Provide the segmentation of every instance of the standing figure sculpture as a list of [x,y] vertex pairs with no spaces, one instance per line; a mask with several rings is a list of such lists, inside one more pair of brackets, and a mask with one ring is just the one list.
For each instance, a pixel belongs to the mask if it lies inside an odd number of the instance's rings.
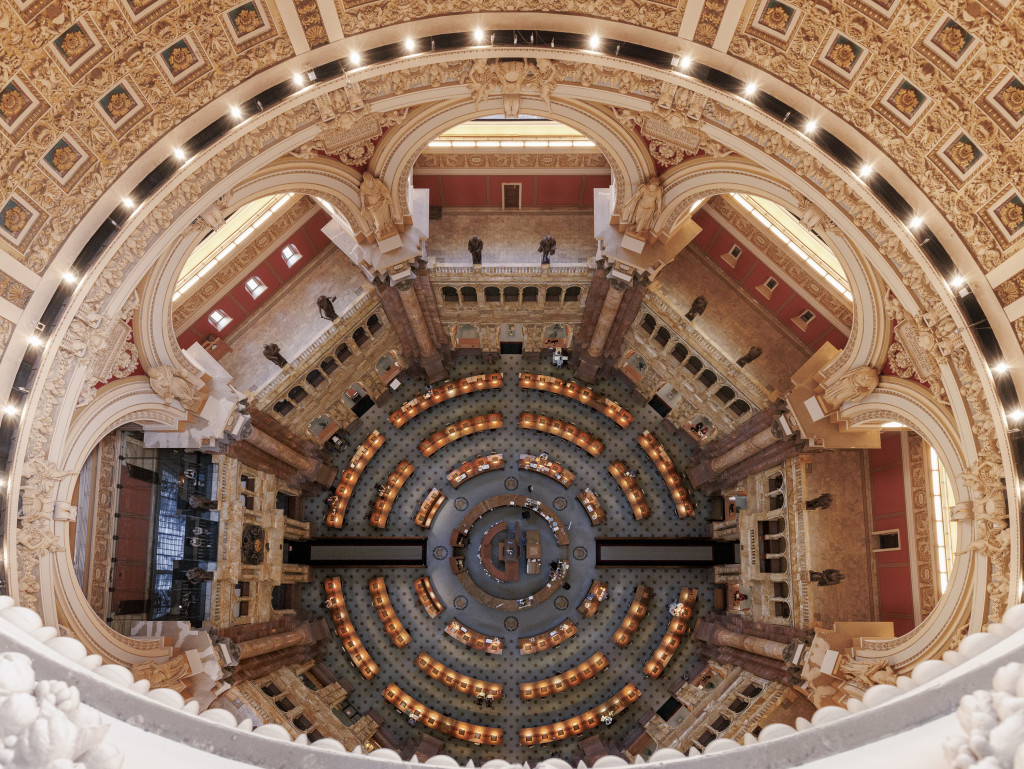
[[540,240],[538,251],[542,256],[541,265],[550,265],[550,256],[554,254],[556,250],[556,240],[550,235],[546,235]]
[[482,257],[483,241],[479,236],[475,235],[469,239],[467,246],[472,258],[472,265],[482,265]]
[[362,207],[361,212],[378,237],[391,234],[394,230],[394,224],[398,217],[391,194],[386,185],[367,171],[363,171],[363,180],[359,188],[359,197]]
[[747,353],[736,361],[736,365],[741,368],[757,359],[764,351],[757,345],[750,347]]
[[660,178],[656,174],[646,183],[640,186],[623,207],[620,222],[629,226],[638,234],[645,234],[653,228],[660,213],[663,193]]
[[325,295],[321,295],[316,302],[320,312],[321,317],[328,320],[333,321],[339,317],[334,307],[333,302],[338,297],[328,297]]
[[178,374],[172,366],[156,366],[149,369],[147,373],[150,380],[150,385],[154,392],[167,404],[177,399],[186,410],[192,410],[201,405],[202,398],[199,394],[199,388]]
[[279,346],[275,343],[271,343],[264,346],[263,351],[263,355],[270,361],[282,368],[287,366],[288,362],[282,354]]
[[707,299],[702,295],[698,295],[693,301],[685,317],[689,321],[693,321],[696,316],[703,314],[707,307]]

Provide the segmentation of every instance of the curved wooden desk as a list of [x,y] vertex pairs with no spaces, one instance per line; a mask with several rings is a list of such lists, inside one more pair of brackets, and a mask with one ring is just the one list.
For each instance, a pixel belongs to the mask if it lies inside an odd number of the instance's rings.
[[532,595],[521,598],[500,598],[486,592],[474,582],[464,567],[459,570],[453,568],[453,572],[465,591],[481,604],[502,611],[517,611],[524,610],[543,602],[559,589],[565,580],[567,561],[564,557],[559,563],[561,568],[552,571],[548,581],[542,588]]
[[327,516],[326,525],[332,528],[342,528],[346,510],[355,487],[364,469],[380,447],[386,442],[384,437],[375,429],[357,449],[347,467],[343,470],[339,484],[336,488],[333,502]]
[[347,610],[342,589],[342,580],[338,577],[325,579],[325,589],[327,596],[326,606],[331,615],[338,635],[353,664],[363,677],[368,680],[372,678],[380,672],[379,666],[374,662],[357,635]]
[[531,389],[555,393],[589,406],[611,419],[622,428],[628,427],[633,422],[633,417],[630,412],[614,401],[589,388],[575,382],[567,381],[551,376],[520,372],[519,377],[519,387],[526,389]]
[[433,488],[421,504],[414,518],[414,522],[420,527],[429,529],[431,526],[436,515],[447,499],[445,495],[437,488]]
[[529,412],[522,412],[519,417],[519,427],[546,433],[560,438],[581,448],[594,457],[598,456],[604,449],[603,442],[569,422],[546,415]]
[[414,587],[417,597],[429,616],[433,618],[443,613],[445,607],[434,589],[432,584],[428,576],[423,576],[418,578],[414,582]]
[[687,632],[689,620],[692,618],[693,608],[698,595],[696,589],[688,588],[682,588],[677,602],[683,605],[683,613],[678,616],[673,616],[669,623],[668,628],[660,644],[645,665],[643,669],[645,677],[656,678],[660,676],[671,660]]
[[390,511],[399,492],[413,472],[415,468],[408,460],[403,459],[389,476],[383,488],[382,493],[378,498],[369,519],[371,526],[382,529],[386,527]]
[[447,624],[444,632],[451,637],[469,648],[484,651],[491,654],[501,654],[503,650],[503,639],[489,636],[473,630],[454,619]]
[[637,440],[638,444],[642,447],[655,465],[669,490],[679,518],[694,517],[695,512],[688,492],[682,478],[675,468],[674,464],[668,455],[664,445],[658,442],[650,431],[645,430]]
[[586,596],[576,609],[585,617],[591,617],[595,615],[600,605],[606,599],[608,592],[608,583],[600,580],[593,580]]
[[592,526],[600,525],[605,522],[606,518],[605,510],[598,500],[596,493],[588,488],[576,495],[577,501],[581,504],[588,516]]
[[567,546],[569,542],[567,530],[564,524],[550,507],[528,496],[516,494],[503,494],[490,497],[480,502],[466,513],[463,518],[453,531],[452,547],[465,547],[454,543],[454,535],[459,534],[467,536],[474,523],[487,513],[497,508],[511,506],[531,510],[544,519],[551,527],[556,537],[556,542],[560,545]]
[[550,725],[524,728],[519,730],[520,745],[532,746],[574,737],[599,726],[603,715],[614,716],[620,713],[640,696],[642,692],[631,681],[613,697],[601,705],[582,714]]
[[577,634],[579,628],[570,620],[566,620],[550,630],[533,636],[518,639],[518,647],[521,655],[528,655],[541,652],[556,647]]
[[575,480],[575,475],[572,471],[553,461],[529,454],[520,454],[518,464],[519,469],[539,473],[555,480],[567,489]]
[[584,681],[589,680],[608,667],[609,659],[604,653],[599,651],[582,663],[564,672],[542,680],[519,684],[521,700],[528,701],[538,699],[576,687]]
[[620,488],[626,496],[635,519],[640,520],[650,517],[650,509],[645,500],[644,494],[634,478],[627,475],[627,469],[625,463],[620,460],[608,465],[608,471],[617,482]]
[[503,387],[503,373],[497,373],[475,375],[437,385],[432,386],[429,393],[418,396],[407,402],[389,416],[389,421],[398,429],[416,416],[434,406],[461,395],[489,389],[497,389]]
[[451,718],[418,702],[400,688],[392,681],[381,694],[401,712],[411,719],[443,734],[465,741],[481,745],[501,745],[503,732],[500,728],[480,726]]
[[457,488],[467,480],[487,472],[503,469],[504,465],[503,455],[499,453],[483,456],[464,462],[448,473],[446,477],[449,483],[453,488]]
[[649,603],[653,595],[653,591],[649,588],[642,584],[637,587],[632,601],[624,618],[617,629],[613,634],[613,641],[619,648],[625,648],[630,645],[633,635],[639,627],[640,621],[647,615]]
[[[502,582],[513,582],[519,580],[519,563],[518,524],[513,524],[511,531],[508,522],[500,522],[491,527],[485,534],[481,542],[480,551],[480,557],[484,570],[493,578]],[[493,552],[494,540],[503,534],[507,534],[502,544],[502,552],[498,559],[504,564],[500,567],[494,561]]]
[[397,617],[386,587],[384,577],[378,577],[371,579],[368,586],[372,604],[377,611],[378,616],[393,644],[398,648],[403,648],[410,643],[411,637]]
[[426,457],[430,457],[437,451],[453,442],[462,438],[482,431],[503,428],[503,421],[501,413],[493,412],[491,413],[470,418],[448,425],[442,430],[434,433],[419,444],[418,449]]
[[499,683],[480,680],[452,670],[433,658],[425,652],[420,652],[416,659],[416,664],[425,674],[449,688],[475,697],[488,696],[500,700],[503,696],[503,685]]

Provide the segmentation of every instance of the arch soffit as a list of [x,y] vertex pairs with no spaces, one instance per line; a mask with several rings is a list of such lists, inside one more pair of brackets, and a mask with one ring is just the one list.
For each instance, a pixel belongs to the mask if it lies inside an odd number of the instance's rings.
[[[404,211],[408,212],[407,189],[414,164],[429,142],[445,131],[469,120],[503,112],[501,96],[493,96],[480,102],[479,106],[465,96],[465,87],[459,87],[451,100],[437,102],[438,94],[433,94],[425,104],[434,105],[416,112],[415,119],[408,119],[385,134],[370,163],[371,172],[386,182],[396,200],[401,200]],[[585,101],[551,97],[551,109],[538,97],[523,93],[520,112],[551,119],[578,130],[594,142],[604,155],[612,169],[612,176],[617,188],[631,191],[655,172],[653,161],[635,133],[627,130],[606,112]]]
[[[672,217],[673,221],[664,220],[664,229],[673,230],[689,216],[690,206],[699,199],[736,192],[743,192],[769,199],[791,209],[800,209],[801,200],[792,185],[775,176],[754,160],[731,156],[723,158],[704,158],[684,164],[668,173],[664,186],[666,190],[663,217]],[[836,376],[863,365],[879,369],[884,363],[891,331],[884,300],[884,289],[876,273],[877,264],[889,271],[889,267],[873,247],[864,253],[846,238],[846,228],[840,233],[833,232],[830,241],[833,252],[843,265],[854,298],[852,303],[853,321],[842,367],[830,367],[830,376]],[[828,201],[808,198],[811,202],[824,209]],[[826,210],[842,222],[843,218],[834,210]]]

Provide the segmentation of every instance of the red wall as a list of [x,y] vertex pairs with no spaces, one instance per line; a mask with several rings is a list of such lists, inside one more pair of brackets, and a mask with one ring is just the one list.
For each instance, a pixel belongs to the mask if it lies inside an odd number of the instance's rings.
[[[738,283],[752,299],[775,315],[785,326],[812,349],[816,350],[827,341],[839,349],[844,349],[848,338],[841,330],[836,328],[787,283],[783,274],[768,265],[757,251],[740,242],[736,235],[701,208],[692,219],[703,228],[693,243]],[[721,255],[727,254],[734,245],[740,247],[742,252],[733,268]],[[792,320],[808,309],[815,313],[815,317],[805,328]],[[758,289],[770,276],[779,283],[768,298]]]
[[415,187],[429,190],[431,206],[482,207],[500,208],[502,204],[502,183],[517,183],[522,185],[521,204],[524,208],[537,207],[593,206],[593,189],[609,187],[612,181],[609,174],[510,175],[492,174],[432,174],[417,171],[413,180]]
[[879,597],[879,621],[893,621],[895,633],[900,636],[914,628],[913,587],[908,544],[906,500],[903,470],[904,460],[899,432],[882,433],[880,449],[869,451],[871,487],[873,509],[872,532],[899,530],[900,550],[874,553]]

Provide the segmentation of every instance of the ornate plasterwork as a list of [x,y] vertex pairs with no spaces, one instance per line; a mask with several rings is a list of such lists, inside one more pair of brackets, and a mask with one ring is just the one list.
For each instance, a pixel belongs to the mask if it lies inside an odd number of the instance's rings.
[[802,262],[792,257],[790,251],[779,247],[761,228],[757,227],[724,197],[718,196],[707,204],[720,218],[727,222],[757,248],[775,265],[785,273],[786,277],[805,292],[830,314],[848,331],[852,325],[853,315],[851,304],[822,281],[818,280],[802,266]]
[[609,171],[609,165],[603,154],[597,153],[569,152],[505,152],[495,153],[483,151],[471,152],[440,150],[428,150],[419,156],[414,166],[415,170],[456,169],[474,170],[479,169],[579,169]]
[[408,108],[379,113],[371,111],[358,94],[358,88],[340,90],[318,98],[316,103],[323,120],[329,127],[315,140],[305,147],[295,151],[298,156],[308,155],[309,150],[317,150],[351,166],[365,166],[372,158],[376,149],[376,143],[386,130],[401,124],[408,115]]
[[[889,156],[946,217],[987,272],[1007,258],[1006,248],[981,222],[979,213],[1005,183],[1007,168],[1024,166],[1024,146],[1011,140],[1017,129],[1005,108],[1000,108],[996,97],[1013,77],[1000,56],[973,56],[970,50],[953,77],[928,58],[935,52],[922,43],[914,49],[913,41],[924,40],[927,33],[941,34],[942,19],[926,14],[904,14],[900,25],[886,30],[886,19],[875,14],[863,17],[855,13],[848,17],[812,3],[798,3],[805,11],[787,52],[742,31],[735,36],[729,53],[784,80],[843,118]],[[962,185],[962,180],[931,172],[922,148],[933,148],[956,122],[987,156],[1001,158],[1000,164],[987,164]],[[845,88],[814,75],[821,42],[838,30],[871,55]],[[991,50],[1019,50],[1024,43],[1021,26],[1001,27],[979,16],[970,27],[970,36]],[[962,106],[976,103],[983,109],[966,109]],[[950,32],[941,39],[951,46]]]
[[[182,170],[174,186],[162,197],[154,197],[117,237],[74,297],[79,316],[111,323],[117,313],[103,321],[101,311],[129,274],[136,283],[142,276],[133,271],[140,262],[153,261],[146,253],[159,240],[163,243],[176,237],[187,239],[206,227],[193,221],[200,212],[200,201],[215,185],[232,176],[239,164],[262,153],[286,153],[300,141],[292,137],[314,130],[321,117],[312,100],[296,104],[287,102],[252,120],[244,130],[217,144],[211,151]],[[901,292],[906,302],[941,309],[948,306],[918,262],[908,251],[894,221],[884,219],[831,166],[742,111],[722,107],[712,124],[716,133],[732,133],[731,144],[742,146],[743,141],[789,166],[808,185],[815,185],[827,199],[848,212],[850,220],[859,228],[858,237],[873,241],[879,254],[905,276]],[[12,483],[22,480],[22,489],[43,493],[36,509],[46,510],[47,475],[38,469],[50,454],[55,412],[66,395],[68,382],[76,372],[77,360],[72,350],[48,346],[30,406],[34,431],[19,433]],[[963,337],[956,338],[941,363],[958,377],[973,424],[977,448],[988,457],[999,457],[995,426],[988,408],[992,382],[981,379],[974,366],[981,354],[969,352]],[[598,101],[603,91],[614,91],[656,101],[661,84],[654,72],[632,64],[621,70],[578,60],[555,63],[556,70],[565,80],[591,89]],[[18,538],[18,591],[26,603],[35,603],[40,588],[36,570],[41,555],[56,544],[47,514],[29,519],[30,527],[21,526]],[[997,616],[1005,608],[1009,554],[1009,540],[998,534],[985,540],[984,553],[992,567],[990,616]],[[408,83],[429,84],[428,63],[403,73]],[[395,92],[389,77],[375,77],[384,96]],[[822,226],[831,238],[845,235],[839,225],[826,221]],[[60,340],[74,321],[65,317],[54,333]],[[177,351],[178,358],[165,362],[188,367],[192,365]],[[430,99],[431,90],[421,96]]]
[[935,560],[934,524],[930,507],[929,476],[924,454],[924,442],[920,435],[911,432],[907,437],[907,450],[906,464],[909,480],[910,502],[910,519],[908,523],[913,529],[911,539],[915,554],[918,602],[922,620],[928,616],[936,604],[939,593],[936,577]]
[[534,11],[595,17],[624,23],[676,35],[679,31],[686,0],[566,0],[429,0],[404,0],[400,2],[356,0],[335,0],[345,36],[350,36],[363,32],[417,19],[453,14],[476,13],[488,11]]
[[710,140],[703,130],[705,110],[710,118],[715,116],[715,103],[709,100],[707,96],[669,83],[663,83],[656,102],[650,111],[640,112],[627,109],[612,109],[617,121],[630,128],[636,127],[648,143],[648,148],[654,160],[664,167],[671,167],[702,151],[713,156],[719,156],[725,153],[717,143]]
[[532,63],[526,59],[519,61],[494,61],[476,60],[470,68],[466,80],[476,106],[490,97],[491,93],[499,93],[502,99],[505,118],[518,118],[520,111],[520,104],[524,93],[537,93],[551,111],[551,95],[556,86],[557,73],[550,59],[537,58]]

